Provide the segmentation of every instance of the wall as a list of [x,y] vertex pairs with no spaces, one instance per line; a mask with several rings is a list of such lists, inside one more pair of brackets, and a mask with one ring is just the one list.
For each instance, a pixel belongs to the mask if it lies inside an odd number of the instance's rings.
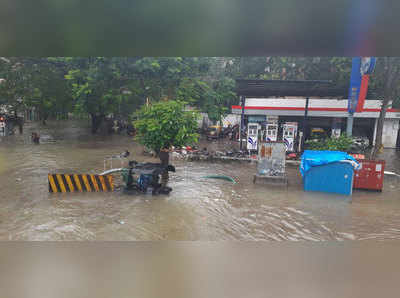
[[233,126],[240,123],[241,116],[236,114],[230,114],[223,118],[223,126],[226,127],[230,124]]
[[[227,127],[230,123],[232,126],[236,124],[240,124],[240,122],[241,116],[236,114],[229,114],[224,118],[222,119],[223,127]],[[198,127],[201,128],[203,124],[203,121],[206,126],[210,126],[213,125],[212,121],[209,119],[207,113],[200,113],[200,118],[198,121]]]

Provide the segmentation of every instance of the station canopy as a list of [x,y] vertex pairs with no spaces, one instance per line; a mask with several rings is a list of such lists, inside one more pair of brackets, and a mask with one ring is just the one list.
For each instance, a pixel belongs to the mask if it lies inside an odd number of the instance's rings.
[[348,89],[336,87],[331,81],[321,80],[256,80],[236,79],[236,92],[239,96],[250,97],[283,97],[288,96],[311,97],[347,98],[348,96]]

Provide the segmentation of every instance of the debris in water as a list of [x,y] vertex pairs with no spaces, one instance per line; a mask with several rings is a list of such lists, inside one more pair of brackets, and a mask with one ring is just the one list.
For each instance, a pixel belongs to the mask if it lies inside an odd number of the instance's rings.
[[118,222],[122,225],[126,223],[122,220],[121,220]]
[[220,179],[228,181],[235,183],[237,182],[231,177],[223,175],[207,175],[209,176],[204,176],[200,178],[205,178]]
[[396,173],[388,171],[384,171],[385,176],[386,175],[390,175],[400,177],[400,175]]

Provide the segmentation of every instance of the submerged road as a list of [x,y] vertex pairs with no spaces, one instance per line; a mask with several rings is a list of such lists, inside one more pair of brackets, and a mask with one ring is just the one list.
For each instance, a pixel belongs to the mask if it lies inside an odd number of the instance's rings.
[[[253,185],[252,177],[256,170],[255,164],[245,163],[219,163],[172,161],[177,171],[170,174],[170,186],[174,189],[169,196],[130,196],[119,193],[88,193],[48,194],[47,173],[83,173],[96,174],[103,171],[103,161],[105,157],[130,150],[132,159],[143,161],[151,159],[142,155],[142,147],[126,136],[91,136],[85,123],[75,122],[50,123],[46,128],[33,123],[26,127],[24,134],[0,139],[0,240],[263,240],[272,241],[299,240],[316,241],[331,240],[400,239],[400,178],[387,176],[383,193],[355,191],[351,199],[334,195],[302,192],[301,181],[297,168],[288,168],[290,183],[288,188],[271,188],[261,185]],[[400,153],[392,150],[386,150],[383,156],[388,162],[387,170],[400,173]],[[212,174],[232,176],[237,184],[226,181],[200,178]],[[36,146],[30,142],[31,131],[39,131],[42,137],[42,143]],[[224,146],[215,142],[211,147]],[[115,162],[114,167],[120,167],[120,162]]]

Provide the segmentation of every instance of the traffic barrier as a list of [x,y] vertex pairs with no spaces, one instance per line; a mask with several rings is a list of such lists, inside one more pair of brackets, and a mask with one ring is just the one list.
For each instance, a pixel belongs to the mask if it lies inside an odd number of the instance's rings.
[[113,175],[101,175],[79,174],[48,174],[49,192],[53,193],[60,192],[64,193],[69,192],[106,192],[114,190],[113,179]]

